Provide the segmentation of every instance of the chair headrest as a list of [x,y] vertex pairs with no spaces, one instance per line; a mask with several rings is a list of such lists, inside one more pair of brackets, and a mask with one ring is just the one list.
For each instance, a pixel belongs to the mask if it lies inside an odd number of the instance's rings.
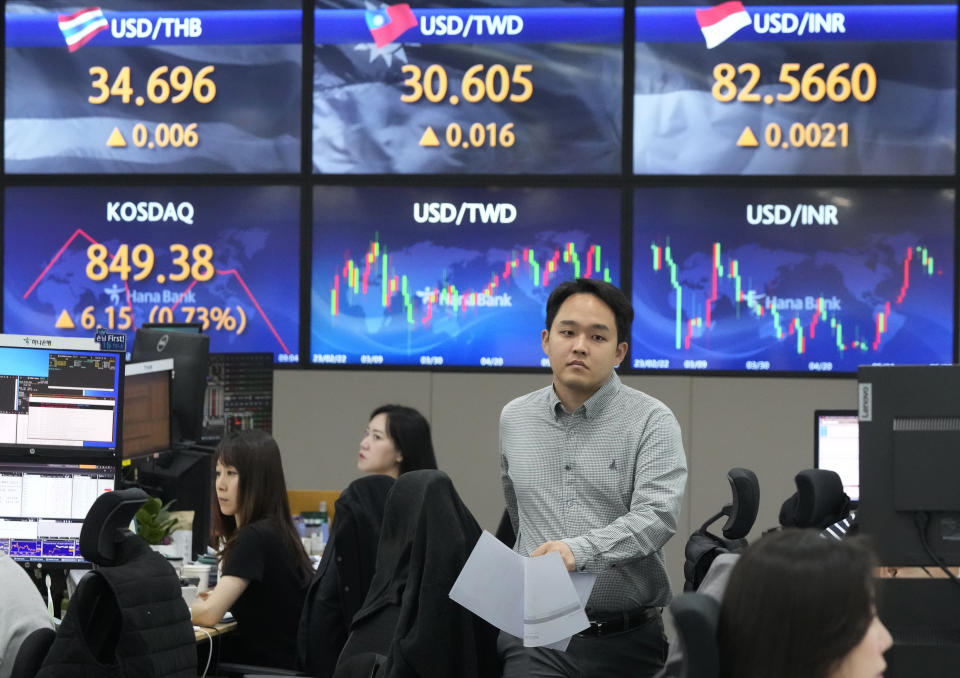
[[844,491],[841,478],[835,471],[823,469],[808,469],[799,472],[795,477],[797,491],[782,504],[779,517],[780,524],[785,527],[806,527],[822,529],[846,517],[850,510],[850,500]]
[[91,506],[84,520],[80,535],[79,545],[82,556],[87,560],[96,564],[107,565],[113,564],[116,557],[116,542],[129,525],[137,511],[149,498],[145,492],[137,487],[129,489],[107,492],[100,495]]
[[728,472],[727,477],[731,487],[732,499],[727,520],[722,528],[723,535],[726,539],[735,540],[745,538],[752,528],[757,516],[759,507],[759,485],[758,480],[754,472],[748,469],[734,467]]

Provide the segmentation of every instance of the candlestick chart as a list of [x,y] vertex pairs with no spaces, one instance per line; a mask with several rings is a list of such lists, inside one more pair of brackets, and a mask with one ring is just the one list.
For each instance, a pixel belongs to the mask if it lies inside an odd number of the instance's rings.
[[[542,365],[539,333],[543,328],[546,298],[560,281],[583,277],[619,283],[618,220],[617,205],[593,204],[598,196],[561,217],[571,198],[560,199],[560,192],[548,191],[557,202],[558,213],[543,213],[543,196],[531,191],[498,192],[496,205],[510,205],[508,223],[426,223],[411,219],[411,204],[428,205],[409,191],[388,191],[376,201],[360,198],[356,206],[370,205],[389,217],[387,223],[370,215],[354,217],[339,212],[333,219],[328,205],[323,218],[339,224],[336,229],[317,224],[314,237],[313,302],[311,355],[313,363],[344,364],[502,367]],[[494,204],[458,189],[446,189],[430,205]],[[542,229],[544,221],[552,220],[561,227]],[[356,219],[356,228],[344,224],[341,219]],[[590,205],[600,211],[588,217]]]
[[[952,192],[917,191],[888,196],[862,189],[841,191],[833,195],[834,219],[808,220],[770,217],[764,225],[759,205],[806,206],[823,196],[765,195],[744,213],[744,203],[734,191],[733,206],[710,205],[720,194],[707,192],[696,208],[676,209],[671,229],[639,227],[634,240],[634,303],[638,313],[633,332],[634,368],[834,372],[855,371],[858,365],[951,362],[953,337],[953,283]],[[690,222],[691,210],[700,210],[699,221]]]

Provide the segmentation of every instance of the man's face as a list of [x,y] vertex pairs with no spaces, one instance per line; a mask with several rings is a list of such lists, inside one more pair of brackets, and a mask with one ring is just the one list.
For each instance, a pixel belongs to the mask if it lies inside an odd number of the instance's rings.
[[615,366],[621,362],[627,352],[627,342],[617,342],[615,316],[609,306],[593,294],[577,293],[567,298],[560,307],[550,329],[542,331],[542,347],[549,359],[555,382],[562,387],[574,392],[591,394],[600,388],[610,376]]

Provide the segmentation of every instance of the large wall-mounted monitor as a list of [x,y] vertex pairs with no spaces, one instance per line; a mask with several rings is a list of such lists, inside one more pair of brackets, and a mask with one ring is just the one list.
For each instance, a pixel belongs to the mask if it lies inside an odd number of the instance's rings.
[[301,166],[302,13],[300,0],[234,0],[229,3],[141,0],[110,0],[109,4],[84,7],[68,0],[20,0],[6,2],[4,167],[7,173],[294,173]]
[[955,193],[953,189],[842,188],[735,188],[643,188],[635,191],[633,250],[633,303],[636,314],[632,332],[631,365],[638,369],[757,371],[826,372],[855,372],[860,364],[952,363],[954,331],[954,225]]
[[79,547],[79,538],[84,519],[90,507],[101,493],[114,490],[117,473],[116,465],[108,462],[92,463],[86,461],[82,463],[48,462],[0,458],[0,553],[8,554],[13,560],[26,564],[58,564],[74,568],[89,565],[82,557]]
[[0,335],[0,454],[18,453],[90,458],[110,458],[116,456],[119,443],[117,433],[122,414],[123,353],[103,351],[91,340],[19,335]]
[[956,169],[957,87],[957,2],[940,0],[920,3],[808,2],[659,2],[640,0],[636,9],[633,170],[638,174],[793,175],[953,175]]
[[559,281],[583,276],[620,283],[620,202],[617,190],[601,189],[360,187],[316,187],[314,192],[313,277],[310,360],[316,364],[494,368],[547,366],[539,338],[545,323],[545,301]]
[[130,346],[134,330],[143,323],[200,323],[215,352],[271,352],[277,362],[297,362],[299,349],[300,231],[300,191],[294,186],[97,186],[18,186],[5,189],[3,257],[4,331],[72,336],[90,336],[98,325],[126,335]]
[[624,3],[614,0],[573,1],[539,0],[394,3],[371,3],[364,0],[317,0],[314,24],[313,171],[337,174],[427,173],[444,174],[615,174],[621,171]]

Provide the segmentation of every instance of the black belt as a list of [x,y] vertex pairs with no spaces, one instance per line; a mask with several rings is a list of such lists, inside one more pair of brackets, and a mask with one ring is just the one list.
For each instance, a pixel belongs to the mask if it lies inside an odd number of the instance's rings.
[[582,637],[600,637],[627,630],[644,625],[659,618],[661,613],[661,607],[644,607],[620,612],[599,613],[589,618],[590,626],[576,635]]

